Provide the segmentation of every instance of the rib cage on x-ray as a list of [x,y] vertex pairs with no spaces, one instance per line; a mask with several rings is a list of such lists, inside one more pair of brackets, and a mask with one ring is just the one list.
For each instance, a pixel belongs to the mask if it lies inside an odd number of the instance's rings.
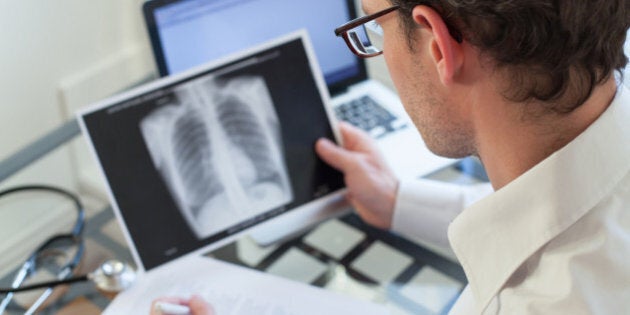
[[164,180],[188,224],[199,238],[206,237],[252,216],[281,206],[290,202],[293,198],[286,168],[283,161],[279,124],[269,93],[263,79],[259,77],[241,77],[223,81],[214,78],[198,80],[176,90],[177,101],[156,109],[141,121],[140,127],[154,164]]
[[[221,183],[216,180],[217,176],[214,166],[210,162],[212,159],[212,153],[211,148],[208,144],[210,141],[206,126],[198,110],[193,109],[185,112],[182,116],[176,118],[173,135],[173,151],[180,153],[175,156],[175,165],[177,172],[181,175],[185,195],[192,212],[193,216],[198,216],[199,212],[205,201],[223,190]],[[201,169],[199,165],[205,165]]]
[[256,166],[258,182],[273,182],[280,183],[280,177],[274,164],[273,158],[265,138],[258,135],[264,134],[263,129],[252,112],[248,109],[247,105],[233,96],[229,96],[221,102],[217,109],[219,120],[223,127],[229,139],[236,147],[244,150]]

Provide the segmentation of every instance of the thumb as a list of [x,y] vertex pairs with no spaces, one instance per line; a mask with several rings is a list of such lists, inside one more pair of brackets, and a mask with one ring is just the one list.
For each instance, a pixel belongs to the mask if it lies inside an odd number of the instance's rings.
[[340,171],[344,172],[353,159],[353,153],[343,148],[338,146],[331,141],[325,138],[320,138],[316,143],[315,149],[320,158],[334,168]]
[[193,295],[188,303],[190,308],[191,314],[196,315],[213,315],[215,314],[213,309],[211,305],[207,303],[204,299],[197,295]]
[[365,131],[346,122],[339,122],[339,128],[343,141],[343,146],[347,149],[351,151],[360,152],[372,152],[376,150],[376,146],[373,138],[366,133]]

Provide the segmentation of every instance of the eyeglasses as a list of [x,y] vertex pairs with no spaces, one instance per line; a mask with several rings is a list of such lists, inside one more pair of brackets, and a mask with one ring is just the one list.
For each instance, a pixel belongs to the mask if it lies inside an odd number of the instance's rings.
[[[383,31],[381,27],[375,20],[380,17],[397,10],[401,8],[398,4],[378,12],[352,20],[335,29],[336,36],[342,36],[351,51],[358,56],[362,58],[367,58],[377,56],[383,54]],[[463,43],[463,38],[462,33],[445,20],[450,34],[458,43]]]
[[335,29],[336,36],[342,36],[351,51],[358,56],[362,58],[367,58],[377,56],[383,53],[383,31],[380,25],[375,20],[380,17],[399,9],[398,4],[381,11],[355,19]]

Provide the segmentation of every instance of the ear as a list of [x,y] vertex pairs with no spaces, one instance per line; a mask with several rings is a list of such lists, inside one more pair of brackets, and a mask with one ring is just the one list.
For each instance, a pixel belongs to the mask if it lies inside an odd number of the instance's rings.
[[429,44],[430,53],[435,63],[441,81],[444,85],[448,85],[452,84],[463,64],[464,56],[461,43],[459,43],[450,35],[448,27],[440,15],[432,8],[424,5],[420,5],[413,8],[412,15],[415,22],[431,33],[431,38]]

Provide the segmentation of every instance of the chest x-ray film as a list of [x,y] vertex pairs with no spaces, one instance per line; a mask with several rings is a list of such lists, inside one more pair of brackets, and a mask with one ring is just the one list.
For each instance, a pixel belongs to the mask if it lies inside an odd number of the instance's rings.
[[138,265],[147,270],[186,254],[220,245],[238,233],[266,221],[277,221],[291,212],[299,212],[308,205],[322,205],[321,199],[341,199],[342,176],[320,160],[314,152],[314,142],[321,137],[334,138],[326,105],[325,86],[304,32],[299,32],[256,48],[170,78],[166,78],[97,104],[79,114],[82,127],[98,160],[109,187],[112,204],[129,242]]
[[185,84],[173,90],[174,97],[167,103],[157,108],[140,121],[140,128],[153,162],[175,200],[184,218],[198,239],[202,239],[216,233],[227,226],[231,226],[271,209],[286,205],[294,199],[282,150],[281,128],[264,77],[244,75],[225,79],[214,76],[207,76]]

